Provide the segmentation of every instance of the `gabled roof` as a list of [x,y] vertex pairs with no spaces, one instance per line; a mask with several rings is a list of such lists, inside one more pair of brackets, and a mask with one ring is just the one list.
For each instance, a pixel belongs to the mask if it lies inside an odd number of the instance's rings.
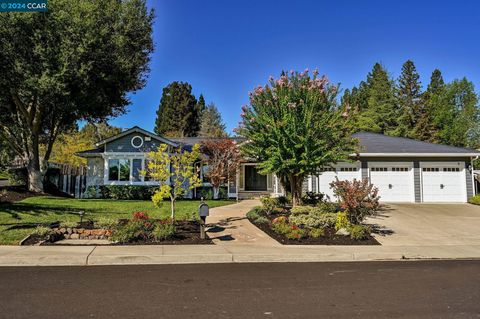
[[476,150],[472,149],[438,144],[420,141],[408,138],[387,136],[382,134],[366,132],[359,132],[352,135],[359,140],[360,147],[359,156],[433,156],[431,157],[439,156],[466,156],[464,157],[480,156],[480,152]]
[[101,148],[92,149],[79,152],[78,152],[74,154],[80,157],[95,157],[100,155],[105,152],[103,147],[99,147]]
[[145,130],[137,126],[135,126],[118,134],[98,142],[94,145],[98,147],[129,134],[137,132],[137,133],[141,133],[163,143],[176,147],[179,145],[173,141],[160,136],[153,133]]

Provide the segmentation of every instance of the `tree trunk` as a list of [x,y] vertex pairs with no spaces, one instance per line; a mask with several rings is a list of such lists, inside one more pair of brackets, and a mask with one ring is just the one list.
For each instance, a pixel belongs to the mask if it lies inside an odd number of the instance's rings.
[[213,187],[213,197],[214,199],[218,199],[219,197],[219,193],[220,187]]
[[292,205],[295,206],[301,205],[301,200],[303,177],[294,175],[289,175],[289,180],[291,189],[292,199]]
[[36,159],[30,159],[27,166],[28,180],[27,182],[29,191],[35,192],[38,193],[43,193],[44,191],[44,187],[43,183],[44,177],[44,170],[42,170],[39,164],[39,160],[38,158]]
[[171,216],[172,222],[175,218],[175,200],[173,199],[171,199]]

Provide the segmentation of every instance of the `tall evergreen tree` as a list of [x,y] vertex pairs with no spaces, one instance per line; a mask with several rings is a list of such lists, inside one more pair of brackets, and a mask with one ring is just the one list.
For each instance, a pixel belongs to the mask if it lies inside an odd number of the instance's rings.
[[357,128],[358,130],[362,130],[386,134],[394,134],[394,131],[397,125],[397,118],[398,114],[395,108],[395,104],[394,85],[385,68],[378,63],[376,63],[371,71],[367,76],[366,84],[364,85],[367,104],[361,109],[356,122]]
[[163,89],[162,97],[157,112],[157,116],[154,130],[156,134],[172,137],[181,137],[196,136],[198,129],[199,115],[197,111],[197,100],[193,94],[191,85],[185,82],[178,82],[176,81],[171,83]]
[[407,60],[402,67],[402,72],[398,80],[398,88],[396,92],[398,107],[399,118],[398,119],[398,125],[394,132],[396,136],[411,137],[414,135],[414,130],[417,121],[420,117],[421,113],[421,85],[418,72],[417,72],[414,64],[411,60]]
[[478,106],[478,96],[475,91],[473,83],[464,78],[447,84],[444,91],[439,100],[438,110],[435,113],[434,122],[438,129],[437,137],[438,135],[439,142],[450,145],[476,148],[479,147],[480,129],[479,124],[480,116]]
[[192,131],[195,131],[195,136],[198,135],[199,131],[200,131],[203,113],[206,109],[206,105],[205,100],[203,94],[200,94],[197,103],[195,107],[195,114],[194,121],[192,124],[193,126]]
[[413,131],[412,137],[423,141],[434,142],[440,142],[438,134],[439,130],[435,122],[435,117],[441,102],[441,98],[445,90],[445,84],[440,70],[436,69],[432,72],[430,82],[426,91],[423,93],[421,101],[420,112]]
[[214,103],[210,103],[206,107],[202,115],[199,136],[204,137],[223,137],[227,136],[225,124],[224,124],[220,113]]

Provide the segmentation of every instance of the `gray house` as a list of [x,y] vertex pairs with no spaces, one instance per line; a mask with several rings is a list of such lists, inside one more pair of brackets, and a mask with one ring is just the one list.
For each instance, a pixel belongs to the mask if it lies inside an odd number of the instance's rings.
[[[342,180],[349,180],[366,178],[378,187],[382,202],[464,202],[475,193],[472,160],[480,156],[480,152],[475,150],[423,142],[405,138],[391,137],[373,133],[360,132],[354,135],[359,140],[360,153],[351,155],[351,161],[339,163],[322,169],[317,175],[310,176],[305,183],[305,190],[324,193],[333,201],[334,197],[329,185],[336,178]],[[174,147],[182,146],[187,147],[200,142],[201,138],[167,139],[137,127],[134,127],[117,135],[97,143],[95,148],[77,154],[88,159],[87,177],[87,186],[112,185],[158,185],[158,182],[150,180],[139,173],[145,166],[146,153],[153,150],[161,143]],[[256,162],[244,162],[240,166],[235,177],[231,178],[227,186],[228,196],[232,198],[249,198],[267,194],[278,197],[284,193],[278,179],[274,174],[262,175],[258,173]],[[210,186],[206,180],[203,186]],[[196,196],[195,191],[188,196]]]

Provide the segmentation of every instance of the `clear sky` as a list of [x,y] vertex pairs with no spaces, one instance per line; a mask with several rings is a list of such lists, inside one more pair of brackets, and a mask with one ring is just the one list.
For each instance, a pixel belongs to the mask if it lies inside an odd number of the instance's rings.
[[432,69],[439,68],[447,81],[466,76],[478,87],[480,83],[480,1],[392,1],[256,0],[151,0],[147,3],[157,11],[154,29],[155,52],[152,57],[151,70],[146,87],[131,96],[132,103],[127,114],[110,121],[111,124],[126,128],[136,125],[152,131],[163,87],[174,80],[190,82],[196,97],[202,92],[207,102],[215,102],[230,132],[236,126],[240,118],[240,107],[248,102],[248,93],[257,85],[262,85],[267,82],[269,75],[278,76],[281,70],[300,70],[318,68],[321,74],[326,74],[333,82],[340,83],[343,89],[352,87],[365,78],[375,62],[381,62],[395,78],[399,75],[403,62],[408,59],[413,60],[421,76],[422,85],[426,88]]

